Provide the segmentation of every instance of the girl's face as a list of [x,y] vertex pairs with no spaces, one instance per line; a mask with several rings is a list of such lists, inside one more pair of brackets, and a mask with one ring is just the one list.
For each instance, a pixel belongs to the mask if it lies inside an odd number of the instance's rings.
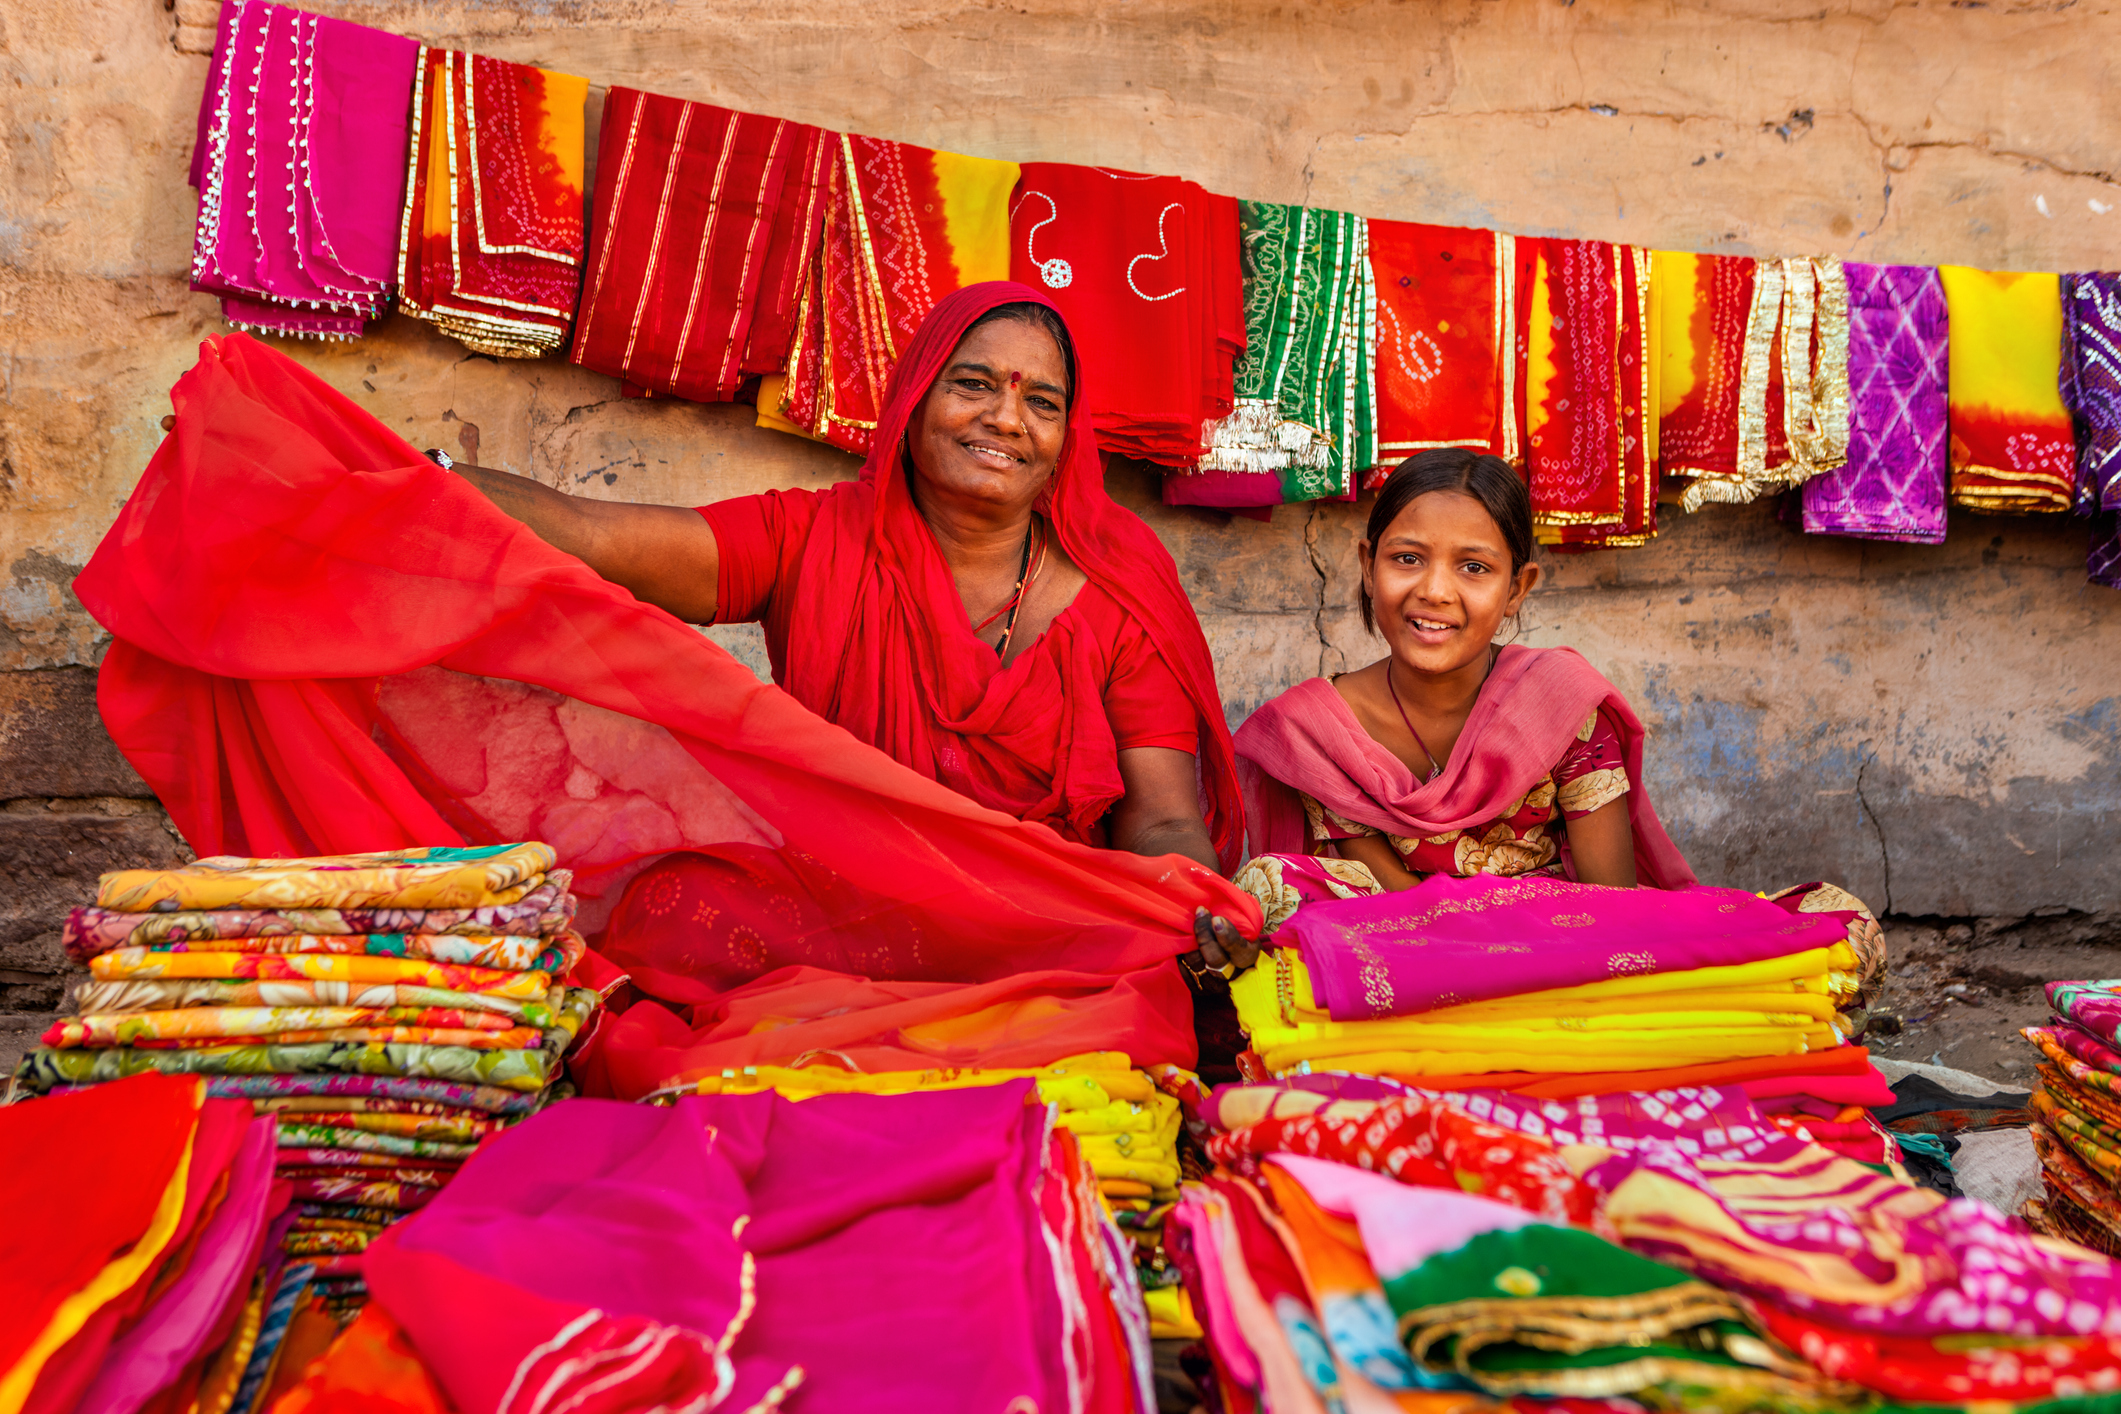
[[1438,491],[1418,496],[1389,525],[1377,544],[1361,543],[1363,582],[1371,597],[1378,626],[1397,662],[1420,674],[1446,675],[1483,659],[1506,617],[1516,613],[1542,574],[1537,564],[1525,564],[1513,572],[1502,530],[1478,499],[1457,491]]

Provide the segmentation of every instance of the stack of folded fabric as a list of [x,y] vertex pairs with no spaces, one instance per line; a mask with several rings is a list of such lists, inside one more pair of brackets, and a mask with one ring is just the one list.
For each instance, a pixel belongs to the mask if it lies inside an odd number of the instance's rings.
[[283,1410],[723,1410],[1087,1411],[1152,1414],[1147,1319],[1071,1134],[1053,1126],[1030,1081],[897,1096],[827,1095],[794,1104],[775,1094],[684,1096],[667,1108],[581,1099],[552,1109],[497,1140],[418,1218],[386,1234],[369,1252],[375,1300],[306,1375]]
[[1709,1087],[1553,1101],[1492,1093],[1439,1097],[1355,1077],[1313,1076],[1220,1088],[1203,1111],[1215,1174],[1182,1188],[1174,1244],[1201,1313],[1218,1391],[1235,1407],[1467,1409],[1479,1395],[1625,1399],[1625,1409],[1867,1409],[1885,1404],[2030,1406],[2121,1386],[2121,1268],[2097,1253],[2037,1240],[1983,1203],[1946,1197],[1781,1133],[1736,1089]]
[[1163,1247],[1164,1222],[1179,1194],[1181,1097],[1207,1099],[1194,1076],[1175,1067],[1135,1068],[1126,1053],[1108,1052],[1074,1056],[1037,1069],[963,1069],[862,1073],[827,1064],[796,1067],[752,1066],[703,1079],[695,1086],[653,1097],[665,1103],[677,1094],[730,1095],[771,1091],[791,1100],[842,1094],[892,1096],[989,1087],[1027,1078],[1035,1083],[1040,1100],[1054,1107],[1057,1126],[1069,1132],[1094,1177],[1106,1211],[1133,1243],[1134,1266],[1159,1334],[1193,1331],[1176,1271]]
[[2121,1051],[2116,1048],[2116,1029],[2121,1026],[2121,979],[2049,982],[2045,994],[2056,1015],[2047,1025],[2027,1028],[2021,1033],[2040,1050],[2039,1084],[2029,1099],[2034,1143],[2041,1162],[2045,1196],[2028,1202],[2027,1217],[2043,1232],[2121,1257],[2121,1093]]
[[0,1198],[10,1216],[0,1254],[0,1408],[51,1414],[130,1414],[144,1408],[229,1410],[253,1354],[262,1298],[279,1262],[267,1245],[268,1226],[285,1201],[273,1181],[273,1125],[239,1102],[211,1099],[199,1077],[148,1075],[74,1095],[0,1111]]
[[17,1091],[33,1094],[76,1089],[144,1072],[200,1075],[212,1097],[238,1099],[277,1119],[277,1176],[288,1183],[292,1205],[272,1235],[289,1264],[262,1304],[260,1347],[328,1337],[360,1295],[361,1252],[388,1225],[429,1201],[484,1139],[535,1111],[555,1093],[566,1052],[599,1002],[596,993],[562,982],[585,947],[571,927],[575,900],[549,846],[529,844],[461,849],[419,849],[305,860],[215,858],[170,871],[123,871],[103,876],[96,905],[74,911],[63,934],[68,950],[91,970],[77,997],[79,1014],[59,1020],[16,1071]]
[[1854,1003],[1874,924],[1853,897],[1817,884],[1768,899],[1729,889],[1616,891],[1547,878],[1437,877],[1406,893],[1307,904],[1277,935],[1278,946],[1232,988],[1252,1049],[1243,1059],[1262,1078],[1324,1071],[1390,1077],[1429,1091],[1495,1090],[1548,1098],[1707,1085],[1740,1086],[1789,1129],[1872,1163],[1892,1157],[1890,1142],[1859,1108],[1892,1100],[1862,1049],[1844,1043],[1853,1026],[1840,1009]]

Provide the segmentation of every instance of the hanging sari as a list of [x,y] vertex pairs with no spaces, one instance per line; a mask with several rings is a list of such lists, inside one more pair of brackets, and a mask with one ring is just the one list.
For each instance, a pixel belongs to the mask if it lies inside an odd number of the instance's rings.
[[1931,267],[1849,264],[1845,266],[1849,306],[1850,425],[1847,463],[1809,479],[1803,486],[1803,526],[1809,532],[1926,544],[1943,543],[1946,527],[1948,397],[1947,310],[1942,282]]
[[[890,395],[893,371],[936,305],[959,287],[1006,279],[1009,271],[1009,198],[1020,173],[1015,163],[968,157],[860,135],[828,135],[822,245],[805,274],[777,412],[806,434],[859,454],[867,453]],[[762,390],[762,420],[769,410]]]
[[2094,584],[2121,589],[2121,274],[2086,273],[2063,276],[2064,329],[2063,398],[2072,413],[2078,450],[2075,511],[2094,518],[2087,558],[2087,578]]
[[[1677,477],[1731,479],[1739,475],[1739,408],[1749,366],[1768,359],[1765,339],[1757,349],[1749,339],[1758,262],[1749,257],[1658,251],[1652,257],[1652,296],[1658,339],[1659,451],[1663,474]],[[1781,387],[1771,368],[1767,397],[1779,408]],[[1768,423],[1771,439],[1782,435],[1779,417]]]
[[1523,442],[1537,538],[1543,543],[1569,550],[1646,544],[1656,534],[1658,328],[1650,317],[1651,255],[1647,250],[1594,241],[1521,239],[1515,243],[1520,287],[1524,292],[1518,315],[1523,354]]
[[1235,370],[1234,411],[1203,430],[1204,448],[1195,471],[1165,477],[1165,503],[1254,508],[1324,498],[1353,499],[1363,473],[1377,462],[1375,401],[1376,295],[1368,254],[1368,222],[1351,214],[1261,202],[1239,202],[1244,256],[1245,351]]
[[613,86],[606,99],[599,142],[595,214],[581,309],[569,361],[649,390],[701,402],[732,400],[748,375],[778,371],[786,360],[795,301],[823,219],[819,186],[832,135],[811,126]]
[[1367,222],[1370,264],[1377,300],[1377,463],[1367,484],[1375,487],[1399,460],[1436,447],[1466,447],[1490,452],[1514,463],[1521,461],[1515,415],[1515,238],[1503,233],[1372,219]]
[[[214,341],[175,391],[178,424],[76,589],[118,638],[104,662],[99,701],[112,733],[199,850],[286,857],[440,841],[548,840],[573,874],[588,929],[605,929],[628,881],[663,856],[685,851],[712,897],[643,888],[627,904],[639,927],[606,931],[603,945],[648,990],[684,1010],[646,1002],[600,1027],[582,1064],[598,1083],[633,1095],[724,1068],[723,1056],[784,1062],[818,1047],[874,1046],[909,1068],[978,1063],[1002,1040],[1013,1064],[1039,1064],[1091,1050],[1128,1049],[1138,1063],[1191,1060],[1184,991],[1172,958],[1189,949],[1196,903],[1256,927],[1246,898],[1201,866],[1074,845],[917,774],[798,704],[816,700],[862,724],[921,721],[919,646],[933,623],[897,585],[949,585],[931,542],[898,534],[914,513],[897,477],[850,486],[813,544],[821,574],[848,585],[789,655],[789,694],[765,685],[699,634],[547,546],[317,378],[251,340]],[[1078,419],[1045,508],[1071,557],[1126,606],[1197,703],[1214,833],[1234,865],[1243,827],[1206,648],[1168,558],[1149,531],[1105,498],[1088,426]],[[457,1052],[439,1046],[322,1044],[190,1051],[49,1053],[47,1084],[99,1079],[145,1060],[216,1074],[275,1068],[415,1075],[536,1090],[557,1058],[544,1050]],[[960,295],[913,348],[887,446],[971,320],[995,303],[1035,296],[1017,286]],[[713,920],[727,952],[702,956],[696,930]]]
[[360,336],[366,321],[384,314],[396,279],[397,211],[403,199],[407,117],[419,46],[408,38],[256,0],[232,0],[221,7],[216,49],[200,105],[190,181],[200,194],[191,277],[192,288],[221,295],[224,317],[237,327],[290,337],[344,339]]
[[1085,365],[1083,390],[1102,451],[1178,467],[1190,466],[1200,453],[1202,424],[1231,411],[1234,356],[1244,348],[1243,300],[1238,268],[1239,204],[1182,179],[1055,163],[1025,163],[1012,203],[1010,278],[1046,292],[1064,316]]
[[2069,510],[2075,496],[2076,446],[2070,411],[2062,399],[2063,319],[2060,277],[2053,274],[1990,272],[1945,265],[1939,269],[1949,310],[1952,502],[1976,511],[2010,513]]
[[480,56],[422,46],[412,101],[412,142],[400,236],[399,277],[401,307],[479,352],[501,357],[537,357],[564,345],[579,293],[583,247],[584,79]]
[[[1849,441],[1849,293],[1842,263],[1831,257],[1749,262],[1750,272],[1716,257],[1694,257],[1689,280],[1685,261],[1658,293],[1671,301],[1659,312],[1658,325],[1685,340],[1684,352],[1665,364],[1695,392],[1676,395],[1680,444],[1672,470],[1693,479],[1681,496],[1682,509],[1692,512],[1709,503],[1748,503],[1767,493],[1798,485],[1847,461]],[[1732,346],[1738,290],[1750,286],[1741,344]]]
[[1461,831],[1481,831],[1541,786],[1594,714],[1617,733],[1640,882],[1667,889],[1692,884],[1693,875],[1659,822],[1641,779],[1643,728],[1618,691],[1571,649],[1532,649],[1514,645],[1502,649],[1443,771],[1426,783],[1369,735],[1330,682],[1318,678],[1298,685],[1254,711],[1235,736],[1254,851],[1302,861],[1308,857],[1312,832],[1303,798],[1348,821],[1406,838],[1424,839]]

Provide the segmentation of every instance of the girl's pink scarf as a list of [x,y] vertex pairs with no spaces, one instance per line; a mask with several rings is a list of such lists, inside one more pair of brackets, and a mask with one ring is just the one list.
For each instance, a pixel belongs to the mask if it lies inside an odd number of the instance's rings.
[[1642,774],[1643,726],[1619,692],[1571,648],[1536,649],[1515,645],[1503,648],[1441,773],[1426,783],[1367,733],[1332,683],[1322,677],[1302,682],[1255,711],[1234,736],[1254,853],[1307,854],[1306,824],[1299,791],[1338,815],[1404,837],[1433,836],[1495,821],[1553,769],[1592,711],[1603,709],[1621,739],[1631,789],[1628,794],[1638,882],[1662,888],[1688,887],[1697,881],[1654,811]]

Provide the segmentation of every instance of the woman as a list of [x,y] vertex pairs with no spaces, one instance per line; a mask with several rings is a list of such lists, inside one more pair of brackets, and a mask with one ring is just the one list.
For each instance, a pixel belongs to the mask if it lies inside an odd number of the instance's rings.
[[1378,494],[1360,548],[1363,620],[1388,646],[1387,656],[1353,673],[1301,683],[1255,712],[1235,738],[1256,842],[1267,849],[1238,876],[1277,925],[1304,901],[1407,889],[1428,875],[1551,873],[1598,885],[1684,887],[1695,879],[1659,822],[1641,784],[1642,726],[1618,691],[1573,651],[1494,644],[1538,583],[1529,499],[1520,476],[1503,460],[1456,447],[1418,453],[1394,471]]
[[[1146,526],[1107,497],[1088,419],[1078,408],[1079,370],[1064,322],[1045,296],[1017,283],[990,282],[959,290],[938,303],[894,369],[870,456],[858,480],[820,491],[776,491],[693,509],[581,500],[489,468],[458,467],[500,508],[636,597],[694,623],[763,622],[776,680],[807,707],[918,771],[991,808],[1048,825],[1070,840],[1148,855],[1179,854],[1225,874],[1238,862],[1243,829],[1231,748],[1204,638],[1168,555]],[[1189,976],[1249,963],[1253,950],[1228,923],[1200,914]],[[684,872],[682,856],[660,868]]]

